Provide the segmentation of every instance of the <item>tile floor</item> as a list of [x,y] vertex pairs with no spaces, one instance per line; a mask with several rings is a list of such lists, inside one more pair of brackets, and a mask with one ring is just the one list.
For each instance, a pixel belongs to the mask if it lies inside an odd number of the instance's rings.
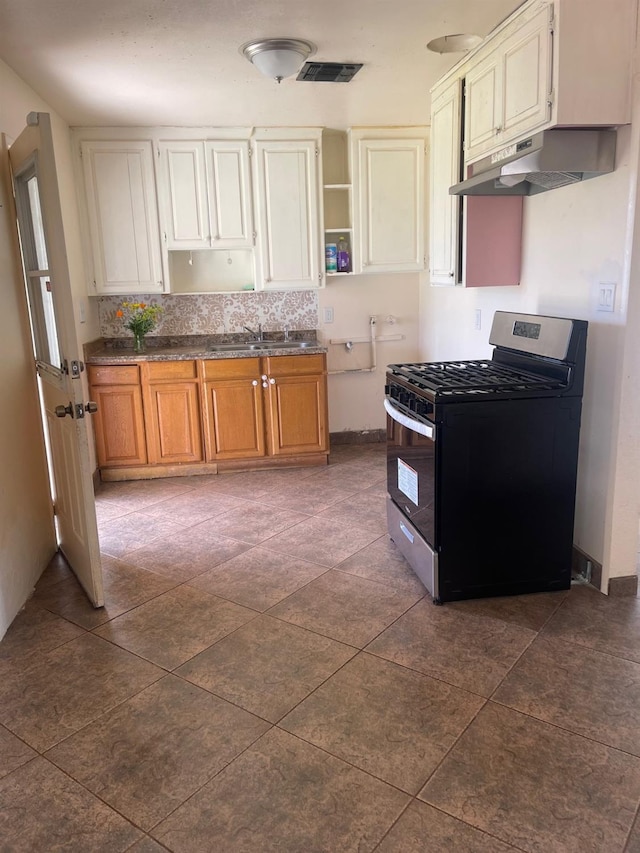
[[336,447],[329,467],[102,485],[97,500],[107,605],[93,611],[61,559],[46,569],[33,597],[0,644],[0,852],[189,851],[308,853],[379,853],[640,852],[640,599],[609,599],[590,589],[434,606],[385,534],[383,447]]

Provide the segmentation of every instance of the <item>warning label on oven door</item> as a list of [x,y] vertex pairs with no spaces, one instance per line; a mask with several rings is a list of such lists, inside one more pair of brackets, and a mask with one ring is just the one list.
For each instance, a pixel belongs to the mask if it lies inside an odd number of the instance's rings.
[[418,473],[401,459],[398,459],[398,489],[412,501],[417,507],[418,503]]

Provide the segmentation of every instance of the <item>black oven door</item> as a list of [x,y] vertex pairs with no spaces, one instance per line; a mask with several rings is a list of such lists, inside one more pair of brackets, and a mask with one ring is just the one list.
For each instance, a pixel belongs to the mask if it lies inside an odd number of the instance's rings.
[[437,551],[435,516],[436,478],[435,461],[436,437],[436,425],[425,418],[416,418],[398,409],[393,399],[386,397],[384,403],[387,414],[387,478],[388,492],[393,501],[433,549]]

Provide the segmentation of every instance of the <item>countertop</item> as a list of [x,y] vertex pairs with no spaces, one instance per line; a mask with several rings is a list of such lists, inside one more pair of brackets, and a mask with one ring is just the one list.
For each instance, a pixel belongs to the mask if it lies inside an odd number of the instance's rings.
[[[214,340],[214,335],[194,343],[192,339],[181,340],[174,338],[168,341],[160,339],[148,339],[147,348],[144,353],[134,353],[130,339],[111,342],[102,339],[85,345],[85,361],[89,364],[127,364],[145,361],[165,361],[199,359],[255,358],[268,356],[322,354],[327,352],[327,348],[321,345],[314,339],[303,338],[304,346],[279,346],[283,341],[264,341],[259,343],[259,349],[248,348],[253,342],[240,341]],[[222,345],[238,347],[232,349],[216,350],[211,348]]]

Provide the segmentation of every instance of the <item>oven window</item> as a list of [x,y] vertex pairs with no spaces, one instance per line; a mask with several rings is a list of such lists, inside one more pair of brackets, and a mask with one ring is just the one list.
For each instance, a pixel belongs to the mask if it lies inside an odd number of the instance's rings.
[[435,534],[435,442],[411,430],[388,417],[387,422],[387,482],[389,495],[403,513],[413,524],[432,547],[436,548]]

